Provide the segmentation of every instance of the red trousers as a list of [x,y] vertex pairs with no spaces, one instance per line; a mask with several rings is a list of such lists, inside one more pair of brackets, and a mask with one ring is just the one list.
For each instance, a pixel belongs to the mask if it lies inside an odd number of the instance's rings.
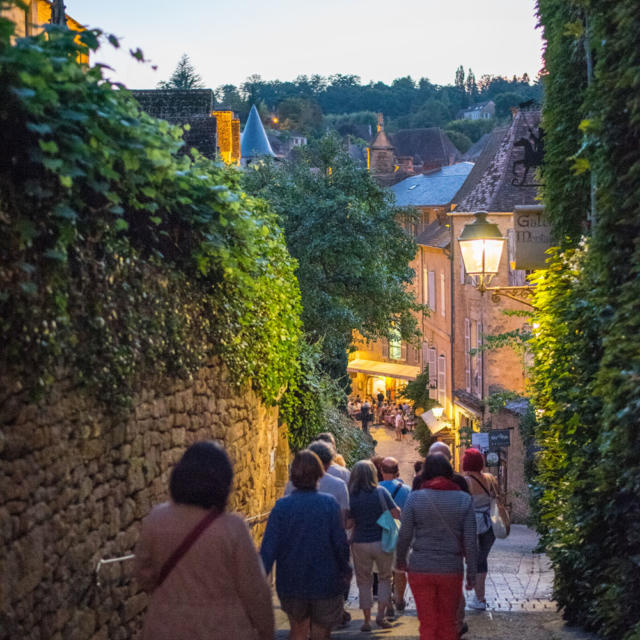
[[458,640],[457,610],[462,591],[462,574],[435,574],[408,572],[408,579],[416,604],[420,628],[420,640]]

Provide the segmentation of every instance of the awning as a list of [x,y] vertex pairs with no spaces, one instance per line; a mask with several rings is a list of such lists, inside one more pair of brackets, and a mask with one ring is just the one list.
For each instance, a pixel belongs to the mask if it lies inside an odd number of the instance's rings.
[[454,400],[455,404],[479,418],[482,418],[484,409],[484,402],[480,399],[472,395],[472,394],[461,389],[456,389],[454,396],[455,396]]
[[347,371],[357,373],[357,372],[377,376],[383,376],[405,380],[415,380],[421,372],[420,367],[402,364],[393,363],[360,359],[356,359],[348,363]]

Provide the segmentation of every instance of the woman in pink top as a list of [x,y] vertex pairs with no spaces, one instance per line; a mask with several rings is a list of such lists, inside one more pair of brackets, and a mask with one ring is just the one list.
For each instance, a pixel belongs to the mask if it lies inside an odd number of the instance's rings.
[[[251,640],[274,640],[274,621],[270,590],[260,561],[243,518],[238,515],[224,512],[232,482],[232,467],[223,448],[212,442],[199,442],[190,447],[173,470],[170,480],[171,501],[156,506],[144,520],[135,558],[135,575],[142,588],[151,594],[142,635],[143,640],[228,640],[232,638]],[[213,509],[219,514],[202,532],[162,581],[160,575],[167,560],[193,530]]]

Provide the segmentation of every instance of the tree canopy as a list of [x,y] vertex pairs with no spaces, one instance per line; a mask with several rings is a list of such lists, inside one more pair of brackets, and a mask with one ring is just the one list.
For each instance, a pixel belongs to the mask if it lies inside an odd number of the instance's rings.
[[366,338],[388,336],[395,328],[406,340],[416,336],[417,324],[412,311],[420,309],[408,287],[415,275],[408,265],[415,256],[417,246],[400,225],[387,193],[375,183],[368,172],[358,167],[341,149],[339,140],[331,135],[301,152],[295,161],[279,166],[268,163],[247,171],[244,183],[249,193],[265,198],[280,217],[289,251],[298,261],[297,274],[302,293],[304,330],[312,339],[322,341],[323,367],[339,380],[346,375],[346,358],[355,330]]
[[200,76],[196,71],[188,55],[184,53],[178,62],[174,71],[168,81],[162,81],[158,84],[158,88],[163,89],[175,89],[188,90],[205,88]]
[[634,640],[640,637],[640,570],[640,316],[638,312],[640,260],[640,49],[640,17],[636,0],[591,3],[539,0],[539,14],[546,41],[546,99],[543,112],[545,150],[543,199],[558,245],[537,280],[535,328],[532,343],[534,354],[534,400],[540,415],[535,437],[542,448],[538,462],[543,493],[538,504],[538,526],[555,571],[555,596],[569,622],[582,625],[610,640]]

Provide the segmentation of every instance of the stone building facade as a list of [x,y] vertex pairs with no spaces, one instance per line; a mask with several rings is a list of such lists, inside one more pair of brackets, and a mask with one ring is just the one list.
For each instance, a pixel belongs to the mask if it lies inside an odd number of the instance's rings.
[[234,463],[235,478],[229,508],[248,517],[257,541],[264,528],[267,514],[282,491],[286,479],[289,451],[285,430],[278,426],[277,409],[265,407],[248,387],[240,393],[228,384],[227,371],[215,360],[197,373],[192,381],[160,380],[137,393],[129,411],[117,417],[107,412],[92,398],[73,388],[69,380],[59,380],[46,400],[39,404],[30,403],[15,385],[2,385],[0,393],[0,617],[0,640],[23,638],[55,640],[115,640],[135,637],[148,599],[131,579],[132,561],[102,565],[98,576],[96,569],[100,560],[133,554],[141,520],[156,503],[167,500],[169,472],[189,444],[202,439],[215,439],[224,444]]

